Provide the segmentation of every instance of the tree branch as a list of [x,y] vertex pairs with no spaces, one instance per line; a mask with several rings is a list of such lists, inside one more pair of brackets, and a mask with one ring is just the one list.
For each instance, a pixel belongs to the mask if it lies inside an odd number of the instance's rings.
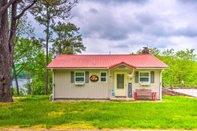
[[17,71],[16,69],[16,74],[13,74],[12,79],[12,80],[17,76],[20,74],[23,69],[23,67],[20,67]]
[[[9,2],[0,9],[0,17],[8,7],[16,1],[18,0],[10,0]],[[3,0],[0,0],[1,1]]]
[[31,4],[24,9],[23,10],[20,14],[15,17],[15,19],[19,19],[25,12],[26,11],[34,5],[37,1],[38,0],[35,0],[31,3],[33,4]]

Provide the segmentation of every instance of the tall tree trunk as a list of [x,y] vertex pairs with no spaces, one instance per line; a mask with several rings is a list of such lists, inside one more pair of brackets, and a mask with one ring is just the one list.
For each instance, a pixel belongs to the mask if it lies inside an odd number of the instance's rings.
[[50,22],[50,16],[49,11],[47,6],[47,18],[48,22],[47,20],[46,34],[46,89],[45,93],[47,96],[48,92],[48,71],[47,67],[48,63],[48,50],[49,36],[50,35],[49,32],[50,34],[49,30],[50,26],[49,28]]
[[[17,6],[18,2],[22,2],[18,0],[0,0],[0,102],[9,102],[13,101],[12,97],[12,93],[11,89],[12,81],[11,73],[13,65],[14,45],[14,41],[17,25],[17,19],[18,19],[23,15],[26,10],[32,7],[35,2],[37,2],[37,0],[33,0],[32,3],[22,10],[22,11],[17,17]],[[8,9],[11,5],[12,6],[11,15],[10,21],[11,21],[10,29],[9,31],[8,20]]]
[[16,71],[16,69],[14,63],[13,64],[14,77],[16,85],[17,96],[18,95],[20,95],[19,87],[18,82]]
[[[9,42],[9,35],[8,26],[8,10],[6,9],[0,16],[0,102],[12,102],[12,93],[11,89],[12,81],[11,74],[12,66],[13,54],[11,54],[12,50],[12,47]],[[1,0],[0,3],[0,8],[7,4],[7,0]]]

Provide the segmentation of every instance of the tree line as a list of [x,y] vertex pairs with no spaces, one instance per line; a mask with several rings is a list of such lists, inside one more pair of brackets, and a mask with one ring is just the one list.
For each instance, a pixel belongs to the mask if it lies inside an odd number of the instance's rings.
[[[12,98],[12,90],[11,92],[12,80],[13,78],[17,79],[17,75],[22,71],[27,71],[28,76],[34,76],[36,83],[33,84],[41,87],[41,85],[45,84],[45,91],[39,91],[45,94],[48,94],[48,88],[49,84],[48,82],[50,74],[46,68],[52,57],[49,53],[48,49],[48,44],[53,41],[57,46],[60,41],[52,38],[52,33],[56,31],[56,32],[65,33],[69,32],[68,29],[70,29],[74,32],[68,35],[71,38],[65,38],[62,46],[67,47],[65,52],[74,53],[79,52],[86,49],[84,45],[83,45],[81,37],[76,26],[70,23],[58,22],[55,21],[60,20],[64,21],[69,18],[71,9],[78,3],[78,0],[16,0],[0,0],[0,66],[0,102],[9,102],[13,101]],[[45,32],[45,39],[41,39],[37,40],[30,37],[22,38],[24,32],[27,31],[26,34],[32,34],[33,32],[32,28],[28,29],[29,26],[25,21],[24,17],[27,11],[33,15],[36,21],[45,27],[44,34]],[[36,74],[36,72],[45,73],[45,78],[37,78],[44,75],[40,75]],[[59,30],[58,26],[61,26],[61,30]],[[36,53],[32,53],[32,50],[36,51]],[[52,47],[56,49],[56,46]],[[55,50],[51,50],[52,53]],[[17,90],[18,94],[19,92],[18,88]],[[36,69],[34,70],[31,72],[32,69]],[[59,53],[64,50],[59,51]],[[43,80],[41,83],[41,79]],[[15,72],[12,74],[10,73]],[[42,64],[45,63],[45,65]]]
[[[166,49],[162,51],[157,48],[149,48],[149,52],[165,63],[169,66],[169,68],[164,70],[162,74],[163,76],[162,78],[164,87],[170,87],[170,84],[175,87],[179,87],[182,86],[183,83],[185,87],[197,87],[197,83],[196,79],[197,73],[197,56],[194,51],[196,50],[194,49],[189,49],[176,51],[173,49]],[[139,54],[143,51],[142,50],[140,50],[136,52]]]
[[[19,91],[19,88],[17,82],[17,78],[21,73],[25,74],[25,77],[28,81],[28,79],[32,79],[32,81],[25,84],[26,90],[27,90],[26,94],[38,95],[42,95],[46,93],[45,91],[46,77],[45,79],[46,67],[46,53],[40,40],[20,37],[16,37],[15,39],[14,56],[14,64],[12,74],[12,78],[15,79],[16,85],[16,90],[12,91],[18,95],[21,93],[24,94],[24,93]],[[48,62],[51,62],[52,58],[59,54],[70,54],[81,53],[82,49],[84,52],[85,48],[85,47],[82,42],[82,38],[78,31],[79,31],[79,27],[78,29],[74,24],[69,23],[65,24],[65,23],[58,22],[58,24],[57,25],[53,27],[53,32],[57,34],[57,38],[53,40],[52,45],[48,58]],[[49,89],[48,93],[50,94],[51,93],[52,85],[51,86],[52,80],[52,75],[50,70],[48,74],[49,78],[49,82],[48,83]]]

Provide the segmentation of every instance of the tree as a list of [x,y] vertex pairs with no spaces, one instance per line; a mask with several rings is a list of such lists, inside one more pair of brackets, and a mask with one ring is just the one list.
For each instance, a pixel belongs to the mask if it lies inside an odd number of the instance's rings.
[[34,40],[26,38],[20,38],[16,37],[15,41],[14,52],[14,61],[13,70],[14,72],[12,78],[13,80],[15,77],[16,83],[17,95],[19,95],[19,87],[17,87],[17,76],[22,72],[33,72],[35,63],[35,58],[37,54],[41,51],[42,47],[40,43],[36,40]]
[[[38,1],[32,9],[31,12],[35,17],[35,18],[40,24],[45,26],[45,30],[44,31],[46,35],[46,40],[45,38],[46,45],[45,43],[46,49],[46,66],[48,65],[48,44],[51,38],[52,33],[51,31],[51,27],[54,25],[55,21],[56,18],[60,18],[64,19],[69,17],[70,15],[70,11],[75,4],[76,2],[77,4],[78,0],[41,0],[43,1]],[[46,67],[46,82],[45,88],[46,86],[46,92],[44,93],[48,94],[48,71]]]
[[169,85],[170,82],[173,82],[173,85],[176,86],[180,86],[182,82],[183,81],[184,81],[186,86],[196,86],[197,84],[197,82],[195,82],[195,78],[197,74],[197,70],[196,72],[197,67],[196,58],[196,54],[194,53],[194,49],[187,49],[184,51],[182,50],[175,52],[174,49],[167,49],[162,52],[158,58],[168,65],[170,68],[164,71],[163,74],[163,81]]
[[186,49],[185,51],[181,50],[176,52],[175,57],[176,61],[177,61],[175,65],[173,65],[174,67],[175,73],[174,71],[174,76],[176,80],[177,83],[181,84],[181,81],[185,81],[187,83],[189,82],[190,84],[193,80],[194,83],[196,73],[195,74],[194,76],[194,72],[196,72],[196,58],[196,54],[194,54],[194,49]]
[[[27,17],[28,19],[26,12],[18,21],[18,26],[16,31],[15,46],[16,48],[16,43],[18,42],[18,38],[23,37],[21,36],[34,37],[34,29],[30,23],[30,22],[27,21]],[[15,79],[16,84],[16,88],[17,94],[18,95],[20,94],[19,90],[18,79],[17,80],[18,73],[15,71],[17,71],[15,66],[16,66],[14,61],[18,58],[16,57],[15,56],[13,63],[13,75],[12,79]],[[30,48],[26,49],[29,50],[29,49]],[[15,51],[16,53],[16,50]]]
[[[22,1],[14,0],[0,0],[0,66],[0,101],[3,102],[9,102],[13,101],[12,98],[11,85],[12,81],[11,74],[13,64],[14,44],[14,39],[16,35],[17,23],[20,18],[28,9],[32,7],[37,0],[20,0]],[[8,8],[11,7],[11,13],[10,20],[8,20]],[[8,21],[12,22],[11,23],[9,27]]]
[[[36,63],[34,69],[34,77],[32,79],[31,86],[31,90],[33,95],[44,95],[45,93],[45,76],[46,72],[45,67],[46,69],[45,62],[46,64],[45,58],[46,56],[44,51],[42,50],[36,57]],[[51,93],[52,85],[52,73],[53,72],[49,71],[49,89],[48,93]],[[50,54],[49,57],[49,62],[51,62],[52,58]]]
[[[169,69],[164,70],[163,73],[162,77],[165,86],[169,86],[172,81],[174,87],[175,86],[179,86],[183,83],[181,82],[184,81],[184,85],[190,87],[188,86],[192,87],[197,86],[197,82],[195,80],[197,73],[197,64],[196,60],[197,60],[195,52],[194,54],[194,49],[190,49],[182,50],[175,52],[174,49],[168,49],[162,51],[162,53],[159,49],[155,48],[149,48],[149,53],[154,55],[159,59],[165,63],[169,66]],[[141,50],[138,50],[137,54],[141,54]]]
[[86,47],[83,45],[82,40],[82,35],[79,34],[79,29],[81,28],[77,28],[74,24],[70,23],[67,24],[59,22],[57,23],[59,24],[52,28],[57,35],[57,39],[56,37],[54,44],[52,45],[51,52],[52,55],[55,56],[59,54],[72,54],[81,53],[81,51],[85,51]]
[[[15,52],[14,56],[15,64],[17,68],[16,73],[17,73],[16,75],[23,71],[26,75],[27,83],[24,85],[27,90],[26,94],[41,95],[43,95],[45,91],[43,87],[44,87],[45,83],[45,62],[45,53],[42,47],[42,46],[38,40],[34,40],[25,38],[17,38],[18,40],[15,44]],[[51,78],[52,75],[49,71],[49,77]],[[51,55],[49,58],[49,63],[51,60]],[[32,77],[32,83],[30,80]]]
[[[16,31],[18,23],[18,21],[23,14],[37,2],[43,4],[51,2],[49,5],[60,3],[58,4],[63,3],[60,9],[63,10],[67,10],[67,12],[69,12],[71,8],[70,9],[68,5],[75,5],[69,0],[0,0],[0,66],[0,101],[6,102],[10,102],[13,101],[12,98],[11,87],[10,89],[12,82],[11,73],[13,64],[14,44],[14,39],[16,35]],[[10,8],[10,14],[11,12],[10,20],[8,20],[8,8]],[[61,13],[54,13],[53,17],[61,15],[59,14]],[[42,10],[42,6],[38,7],[39,10]],[[54,10],[58,11],[58,8],[53,8]],[[10,21],[10,25],[9,27],[8,21]],[[35,5],[34,8],[36,7]]]
[[169,66],[169,69],[165,70],[164,71],[162,76],[164,77],[162,78],[165,85],[166,86],[168,85],[169,87],[171,81],[172,82],[174,79],[174,71],[173,66],[174,68],[173,64],[174,66],[176,62],[175,56],[174,58],[175,53],[174,49],[167,49],[163,51],[162,51],[159,57],[157,57]]
[[39,42],[38,40],[34,40],[26,38],[17,38],[17,41],[15,43],[15,48],[14,46],[15,51],[14,56],[15,65],[17,66],[16,75],[17,75],[22,71],[30,72],[34,72],[34,70],[36,62],[36,58],[38,54],[42,51],[42,46]]
[[[160,50],[154,47],[150,48],[152,47],[147,47],[149,51],[149,54],[151,54],[155,56],[159,56],[160,54]],[[142,54],[142,49],[140,49],[135,53],[138,54]],[[134,54],[133,52],[132,54]]]

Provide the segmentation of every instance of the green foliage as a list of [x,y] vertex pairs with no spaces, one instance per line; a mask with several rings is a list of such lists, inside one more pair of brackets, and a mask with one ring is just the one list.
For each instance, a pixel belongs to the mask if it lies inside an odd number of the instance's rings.
[[51,51],[51,55],[52,53],[54,57],[55,56],[59,54],[72,54],[81,53],[81,51],[85,51],[86,47],[83,45],[82,40],[82,35],[79,34],[79,28],[77,28],[74,24],[70,23],[66,24],[64,23],[58,22],[58,25],[54,26],[53,29],[55,33],[56,33],[58,37],[55,40],[55,41],[52,46]]
[[[153,54],[155,56],[159,56],[161,51],[158,49],[154,47],[152,48],[148,48],[150,54]],[[140,48],[137,52],[137,54],[142,54],[142,50]],[[132,54],[134,54],[133,52]]]
[[[197,87],[197,82],[195,79],[197,75],[197,58],[195,52],[194,54],[194,49],[190,49],[182,50],[175,52],[174,49],[167,49],[163,51],[158,50],[160,49],[154,48],[149,48],[149,53],[152,54],[169,66],[169,69],[164,70],[163,73],[163,78],[164,86],[169,87],[171,82],[173,83],[173,86],[177,87],[181,87],[182,83],[183,80],[184,82],[185,87]],[[140,51],[137,51],[137,54],[141,54],[142,50],[138,50]]]
[[[35,58],[38,53],[42,50],[41,45],[37,40],[32,40],[32,39],[16,37],[15,40],[14,52],[13,71],[12,71],[13,73],[12,78],[15,78],[15,81],[18,75],[24,74],[23,77],[26,73],[30,73],[33,74],[34,72],[34,66],[36,63],[36,62]],[[17,89],[17,93],[19,96],[19,88],[16,84]],[[22,87],[21,90],[22,92]],[[24,94],[23,92],[22,94]]]
[[[52,27],[55,23],[55,19],[57,18],[61,19],[60,18],[64,19],[69,17],[70,15],[70,11],[72,8],[78,1],[79,0],[39,0],[41,1],[37,1],[33,7],[32,7],[30,11],[31,13],[35,18],[35,20],[46,27],[44,31],[46,35],[45,43],[44,43],[46,47],[46,64],[47,66],[49,62],[48,53],[48,44],[51,39],[52,41],[52,33],[51,29]],[[45,82],[46,80],[46,86],[45,84],[46,92],[44,93],[48,94],[48,70],[46,69],[45,68],[46,72],[46,77]]]
[[31,9],[30,12],[35,18],[36,21],[40,23],[40,24],[45,26],[47,28],[43,31],[46,33],[46,45],[48,48],[48,43],[50,39],[51,41],[52,33],[51,27],[55,24],[55,19],[58,18],[64,19],[69,17],[70,15],[70,11],[75,5],[78,1],[79,0],[39,0],[41,1],[37,1]]
[[[27,93],[25,89],[21,88],[20,89],[20,96],[28,95],[27,94]],[[17,91],[16,87],[12,87],[12,95],[15,96],[19,96],[17,95]]]
[[69,17],[70,15],[70,10],[74,7],[77,2],[78,4],[78,0],[39,0],[41,1],[37,1],[31,9],[30,11],[32,15],[34,15],[36,19],[39,23],[45,25],[43,26],[47,26],[47,23],[51,22],[53,23],[57,17],[58,18],[65,19]]
[[164,129],[195,130],[197,129],[196,110],[196,105],[197,99],[180,96],[174,97],[168,96],[164,96],[163,102],[148,102],[150,101],[142,102],[115,102],[111,101],[101,102],[90,101],[84,102],[49,102],[49,96],[36,96],[32,97],[28,97],[16,99],[14,103],[0,103],[0,128],[16,128],[17,125],[20,128],[51,128],[54,130],[67,130],[72,129],[74,130],[79,129],[83,130],[84,129],[125,129]]
[[27,82],[28,83],[24,84],[24,86],[26,89],[26,93],[27,95],[31,95],[32,93],[32,85],[30,79],[30,75],[28,73],[26,79],[27,77]]
[[18,75],[21,71],[26,72],[24,71],[29,72],[32,74],[33,74],[36,63],[36,57],[42,49],[42,47],[40,43],[36,40],[32,40],[25,38],[21,38],[17,37],[15,40],[14,55],[14,61],[17,72]]
[[[17,37],[15,40],[15,61],[18,62],[28,60],[32,60],[41,49],[42,46],[41,45],[37,40],[25,38],[21,38]],[[28,55],[32,57],[28,58]]]
[[[32,40],[25,38],[18,38],[16,39],[15,50],[14,59],[17,71],[17,75],[18,74],[22,71],[24,72],[25,76],[29,76],[29,80],[30,79],[32,78],[32,82],[30,82],[24,85],[26,88],[27,89],[23,91],[22,94],[44,94],[45,90],[45,82],[46,64],[45,57],[46,57],[45,53],[42,48],[42,45],[36,40]],[[52,75],[50,71],[49,74],[49,83],[52,83]],[[49,56],[49,63],[51,60],[52,58],[53,57]],[[49,89],[50,88],[49,92],[51,92],[51,85],[49,85]]]
[[17,95],[17,91],[15,87],[12,87],[12,95]]
[[[36,56],[35,61],[36,59],[36,64],[33,66],[35,66],[34,71],[34,78],[33,76],[31,86],[32,88],[32,94],[35,95],[43,95],[45,92],[45,83],[46,85],[45,81],[46,65],[45,56],[46,58],[44,51],[41,52]],[[52,80],[52,74],[50,70],[49,73],[49,93],[53,92],[52,91],[52,84],[51,86]],[[49,56],[49,62],[53,59],[51,58],[53,57]]]
[[183,51],[182,50],[180,51],[174,52],[173,48],[169,50],[165,50],[163,51],[161,56],[158,56],[159,60],[160,59],[169,66],[169,69],[165,70],[163,73],[163,81],[169,85],[170,82],[172,82],[174,86],[181,86],[182,81],[184,81],[185,86],[190,87],[195,87],[197,86],[197,82],[195,80],[196,74],[197,76],[197,71],[196,54],[194,53],[194,49]]

